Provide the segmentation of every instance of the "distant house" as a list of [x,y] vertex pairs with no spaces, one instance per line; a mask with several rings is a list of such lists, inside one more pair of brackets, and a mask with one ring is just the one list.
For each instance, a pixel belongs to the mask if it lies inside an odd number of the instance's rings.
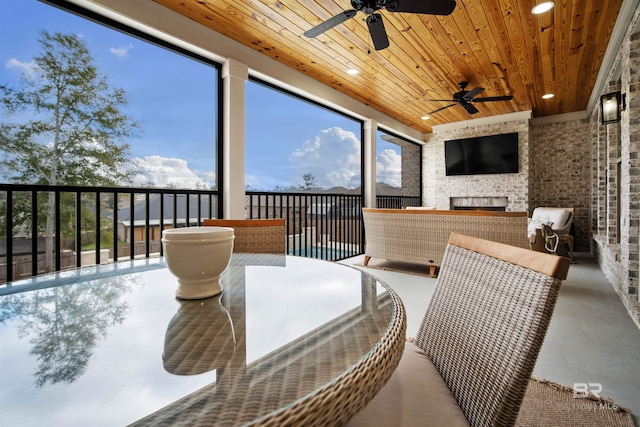
[[[163,229],[178,227],[185,227],[187,223],[191,226],[198,224],[198,218],[215,218],[217,211],[217,197],[200,196],[199,204],[197,194],[190,195],[156,194],[149,197],[149,218],[147,219],[146,203],[144,198],[135,201],[132,214],[130,206],[122,207],[118,210],[117,218],[118,226],[118,239],[130,243],[132,226],[134,240],[137,242],[145,240],[147,224],[149,228],[149,239],[152,241],[161,239],[161,232],[160,225],[162,220]],[[163,205],[161,214],[161,200]]]

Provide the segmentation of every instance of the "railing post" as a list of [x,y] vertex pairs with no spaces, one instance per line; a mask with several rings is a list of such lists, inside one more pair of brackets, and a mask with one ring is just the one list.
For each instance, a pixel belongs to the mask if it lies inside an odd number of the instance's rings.
[[101,247],[101,221],[100,198],[100,192],[96,190],[96,194],[95,201],[96,205],[95,209],[96,213],[96,222],[95,245],[95,264],[99,265],[101,261],[100,255]]
[[13,190],[7,190],[6,201],[7,206],[6,207],[6,261],[7,281],[12,281],[13,279],[13,209]]
[[[31,264],[32,276],[38,276],[38,213],[37,191],[31,191]],[[7,280],[12,280],[10,275]],[[8,261],[11,258],[7,258]]]

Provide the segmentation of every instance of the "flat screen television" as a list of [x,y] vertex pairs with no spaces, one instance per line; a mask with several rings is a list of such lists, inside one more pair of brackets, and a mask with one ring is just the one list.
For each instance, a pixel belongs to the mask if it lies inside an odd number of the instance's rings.
[[518,173],[519,169],[518,142],[518,133],[508,133],[499,135],[483,136],[445,141],[446,176],[461,175],[488,174]]

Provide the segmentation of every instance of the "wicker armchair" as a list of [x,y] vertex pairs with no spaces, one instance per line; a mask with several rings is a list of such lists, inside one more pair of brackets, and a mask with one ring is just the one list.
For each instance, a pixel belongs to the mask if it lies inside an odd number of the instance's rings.
[[514,424],[554,308],[561,281],[565,279],[570,263],[568,259],[454,233],[449,240],[434,294],[413,343],[407,343],[399,366],[385,386],[365,408],[350,420],[348,426],[424,426],[433,425],[510,426]]
[[204,226],[218,226],[234,228],[235,233],[234,252],[285,254],[286,250],[286,224],[285,219],[247,219],[243,220],[223,219],[206,219],[202,222]]

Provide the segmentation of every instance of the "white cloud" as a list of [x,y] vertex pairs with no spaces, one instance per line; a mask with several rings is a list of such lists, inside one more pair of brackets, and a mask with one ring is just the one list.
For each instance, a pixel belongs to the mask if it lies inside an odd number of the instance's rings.
[[355,188],[361,185],[360,178],[360,142],[354,133],[337,127],[321,130],[313,139],[306,141],[290,155],[290,162],[299,180],[299,184],[302,184],[302,174],[312,174],[316,179],[316,183],[323,188],[330,188],[336,186],[342,186],[348,188]]
[[38,68],[37,64],[33,61],[27,62],[22,62],[14,58],[10,58],[5,64],[5,68],[10,69],[16,69],[23,73],[27,74],[28,76],[33,77],[37,74]]
[[[136,186],[152,186],[160,188],[164,188],[168,187],[182,189],[195,189],[210,188],[211,183],[204,180],[190,170],[186,160],[174,158],[167,158],[154,155],[141,158],[137,158],[131,159],[137,169],[136,174],[132,179],[131,185]],[[211,171],[206,176],[211,177]]]
[[127,57],[129,52],[134,46],[131,44],[127,45],[123,45],[116,47],[111,48],[109,49],[110,53],[119,58],[122,59]]
[[391,149],[386,149],[379,153],[376,159],[376,180],[379,182],[383,182],[395,187],[401,187],[402,183],[401,174],[401,156],[395,151]]

